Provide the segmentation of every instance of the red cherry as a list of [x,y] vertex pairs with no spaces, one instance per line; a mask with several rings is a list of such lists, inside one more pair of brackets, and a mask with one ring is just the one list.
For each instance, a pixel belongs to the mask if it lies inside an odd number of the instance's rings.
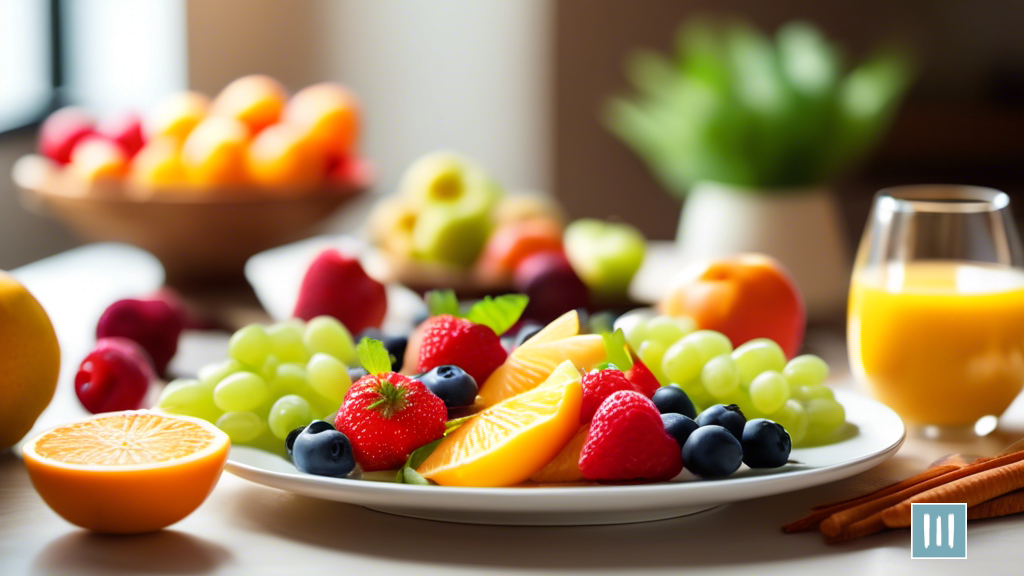
[[149,360],[144,351],[132,341],[124,338],[105,338],[98,341],[94,349],[83,361],[75,378],[75,391],[83,406],[92,413],[139,409],[155,376]]

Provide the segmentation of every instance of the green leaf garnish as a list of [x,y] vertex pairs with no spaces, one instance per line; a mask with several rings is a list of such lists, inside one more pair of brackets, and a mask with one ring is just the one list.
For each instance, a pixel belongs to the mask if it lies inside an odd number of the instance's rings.
[[523,294],[509,294],[492,298],[488,296],[474,304],[466,317],[474,323],[486,325],[494,331],[499,336],[504,333],[516,323],[528,304],[529,298]]
[[370,338],[364,338],[357,344],[357,355],[362,366],[371,374],[381,374],[393,371],[389,353],[387,351],[382,341]]
[[621,328],[611,332],[604,332],[602,336],[607,357],[607,364],[612,365],[621,370],[628,370],[633,366],[633,361],[630,355],[627,351],[627,346],[624,334]]
[[[429,485],[432,483],[419,474],[416,470],[434,451],[444,438],[442,437],[417,449],[412,452],[406,462],[398,471],[395,480],[398,483],[402,483],[424,485]],[[446,436],[474,417],[476,414],[447,421],[444,436]]]
[[430,315],[435,316],[447,314],[452,316],[461,317],[462,315],[458,300],[453,290],[448,289],[446,290],[431,290],[426,293],[425,299]]

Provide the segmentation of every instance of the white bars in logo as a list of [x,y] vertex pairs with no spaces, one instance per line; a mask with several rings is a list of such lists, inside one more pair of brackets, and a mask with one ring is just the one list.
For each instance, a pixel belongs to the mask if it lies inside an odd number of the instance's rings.
[[[930,514],[926,513],[923,516],[923,533],[924,549],[930,548],[930,533],[931,519]],[[947,544],[950,549],[955,548],[954,531],[954,514],[950,513],[947,518]],[[942,547],[942,520],[941,516],[936,516],[935,521],[935,543],[936,547]]]

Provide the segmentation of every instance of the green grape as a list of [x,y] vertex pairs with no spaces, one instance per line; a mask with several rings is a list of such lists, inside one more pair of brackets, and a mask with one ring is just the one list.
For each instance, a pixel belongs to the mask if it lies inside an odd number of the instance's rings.
[[834,400],[835,396],[833,391],[827,385],[816,385],[814,386],[798,386],[793,388],[792,393],[793,397],[803,403],[806,404],[815,399],[823,399]]
[[296,319],[276,324],[267,328],[267,333],[270,340],[270,351],[274,354],[283,362],[296,362],[304,364],[308,361],[310,354],[305,345],[304,340],[305,325]]
[[808,420],[807,439],[816,442],[824,441],[831,437],[834,433],[845,421],[845,411],[842,405],[835,400],[824,398],[816,398],[809,401],[806,406]]
[[786,401],[782,408],[767,417],[783,426],[789,434],[793,444],[796,444],[803,440],[807,432],[809,419],[805,409],[797,400],[791,399]]
[[649,320],[654,317],[653,311],[646,309],[639,309],[627,313],[619,317],[614,323],[615,329],[622,329],[629,344],[633,351],[638,351],[640,347],[646,338],[646,326]]
[[296,363],[283,363],[278,366],[276,375],[268,382],[272,396],[278,397],[288,394],[296,394],[307,398],[312,392],[308,380],[308,374],[304,365]]
[[218,418],[221,412],[215,405],[212,398],[212,387],[198,380],[184,379],[178,379],[167,384],[162,391],[157,404],[159,408],[167,412],[198,417],[213,422]]
[[307,364],[307,373],[308,381],[313,390],[323,397],[339,405],[352,383],[346,365],[335,357],[325,353],[316,353]]
[[[685,338],[683,338],[673,344],[664,351],[660,364],[661,370],[667,379],[673,382],[687,382],[699,378],[701,369],[703,365],[698,348]],[[651,368],[651,364],[644,359],[645,364]]]
[[234,443],[247,443],[257,438],[265,428],[264,420],[254,413],[249,411],[228,411],[221,415],[216,422],[216,426],[226,433]]
[[698,378],[678,385],[684,390],[697,409],[698,413],[704,409],[716,403],[715,398],[709,394]]
[[248,366],[256,368],[261,367],[270,351],[271,341],[264,327],[258,324],[250,324],[236,331],[229,340],[229,355],[234,359]]
[[266,382],[273,379],[281,362],[277,356],[273,354],[269,354],[262,365],[259,372]]
[[730,354],[733,350],[730,340],[723,334],[709,330],[700,330],[687,335],[684,339],[698,350],[702,366],[713,357],[725,354]]
[[212,386],[215,385],[228,376],[237,372],[244,370],[244,366],[236,360],[232,359],[228,359],[223,361],[204,366],[198,370],[197,378],[205,384]]
[[293,394],[283,396],[275,402],[269,412],[267,420],[272,434],[279,439],[284,440],[290,431],[298,427],[308,424],[312,419],[312,410],[309,402],[303,397]]
[[726,353],[714,357],[705,364],[701,372],[701,381],[705,389],[716,398],[723,399],[739,389],[739,374],[735,363],[730,354]]
[[652,340],[644,341],[636,352],[643,362],[651,371],[659,381],[663,384],[668,381],[662,369],[662,362],[666,352],[666,347],[659,342]]
[[788,382],[778,371],[768,370],[756,376],[749,386],[749,394],[754,408],[761,412],[769,414],[782,408],[790,396],[790,390]]
[[319,316],[309,321],[304,332],[303,341],[310,354],[323,353],[328,354],[348,365],[356,365],[358,361],[355,344],[351,334],[343,324],[333,317],[329,316]]
[[662,315],[653,318],[648,321],[646,327],[646,338],[658,341],[666,346],[670,346],[686,335],[694,331],[696,327],[695,321],[691,318],[687,317],[674,317]]
[[786,367],[786,357],[780,347],[773,341],[763,338],[759,338],[750,341],[738,347],[732,354],[739,370],[741,386],[748,387],[757,375],[770,370],[781,372]]
[[823,384],[826,380],[829,374],[829,367],[820,357],[808,354],[795,357],[790,360],[783,371],[783,374],[792,386],[811,386]]
[[259,407],[270,398],[270,389],[266,382],[258,375],[248,372],[238,372],[227,377],[217,384],[213,392],[213,400],[217,407],[226,411],[250,411]]

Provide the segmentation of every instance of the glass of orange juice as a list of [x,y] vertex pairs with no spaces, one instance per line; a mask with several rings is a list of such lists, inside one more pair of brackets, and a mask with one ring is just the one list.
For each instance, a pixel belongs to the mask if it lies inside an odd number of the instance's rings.
[[929,436],[970,433],[983,418],[1000,416],[1024,387],[1024,260],[1006,194],[993,189],[946,185],[895,187],[878,192],[857,256],[851,283],[848,317],[848,342],[851,367],[855,376],[867,385],[877,397],[898,412],[908,424]]

